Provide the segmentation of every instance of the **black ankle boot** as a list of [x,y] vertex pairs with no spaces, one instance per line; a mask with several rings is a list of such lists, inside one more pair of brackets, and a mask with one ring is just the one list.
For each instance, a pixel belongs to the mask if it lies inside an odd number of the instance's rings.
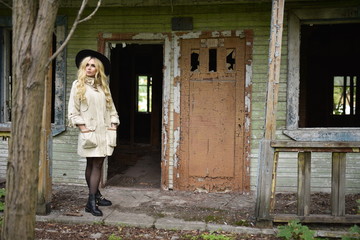
[[86,212],[90,212],[92,215],[97,216],[102,216],[103,214],[101,210],[97,207],[95,198],[95,194],[89,194],[89,196],[87,204],[85,208],[85,209]]
[[112,204],[113,203],[109,200],[105,199],[102,195],[99,190],[98,190],[96,194],[95,193],[96,201],[97,205],[100,206],[111,206]]

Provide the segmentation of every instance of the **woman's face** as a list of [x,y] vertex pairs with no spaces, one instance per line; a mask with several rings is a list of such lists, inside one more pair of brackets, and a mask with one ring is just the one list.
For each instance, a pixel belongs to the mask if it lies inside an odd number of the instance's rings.
[[97,71],[95,64],[95,63],[94,59],[90,59],[88,63],[86,65],[86,69],[85,67],[86,73],[86,75],[89,77],[94,77]]

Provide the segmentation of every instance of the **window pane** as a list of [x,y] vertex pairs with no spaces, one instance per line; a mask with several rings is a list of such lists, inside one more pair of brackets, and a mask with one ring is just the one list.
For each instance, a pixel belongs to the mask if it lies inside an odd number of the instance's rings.
[[334,79],[333,98],[333,115],[342,115],[343,113],[343,94],[344,78],[339,76],[335,76]]
[[149,86],[149,97],[148,101],[149,103],[149,107],[148,112],[152,112],[152,86]]
[[147,92],[147,86],[139,86],[138,89],[138,111],[141,112],[147,112],[148,97]]
[[138,84],[139,86],[143,85],[147,86],[148,77],[146,76],[138,76]]
[[353,115],[355,114],[356,102],[356,77],[348,76],[335,76],[334,78],[333,93],[333,115]]

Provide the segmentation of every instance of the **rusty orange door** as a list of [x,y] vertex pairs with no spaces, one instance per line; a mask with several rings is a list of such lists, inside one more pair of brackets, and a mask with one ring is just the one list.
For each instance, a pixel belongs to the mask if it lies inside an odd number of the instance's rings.
[[245,123],[245,39],[238,37],[185,39],[181,41],[181,102],[180,125],[181,130],[179,171],[178,178],[181,189],[192,190],[219,191],[246,191],[248,181],[245,177],[245,156],[244,151]]

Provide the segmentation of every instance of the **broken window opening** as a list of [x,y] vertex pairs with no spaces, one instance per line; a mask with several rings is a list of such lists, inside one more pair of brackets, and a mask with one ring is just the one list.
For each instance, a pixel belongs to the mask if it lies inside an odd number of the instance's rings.
[[355,108],[360,102],[359,94],[356,90],[358,84],[360,74],[358,64],[359,64],[358,57],[360,53],[358,46],[360,39],[360,24],[307,24],[301,25],[300,63],[300,83],[299,106],[299,127],[306,127],[310,128],[323,127],[359,127],[360,123],[358,119],[360,111]]
[[333,83],[333,115],[355,115],[356,109],[356,85],[357,77],[355,76],[334,76]]
[[209,49],[209,72],[216,72],[217,70],[217,49]]
[[189,71],[194,72],[199,70],[199,51],[197,48],[196,50],[192,50],[191,53],[191,70]]
[[227,50],[226,56],[227,54],[226,59],[226,66],[227,70],[231,71],[235,70],[235,62],[236,64],[235,57],[235,49],[227,49],[226,52]]

